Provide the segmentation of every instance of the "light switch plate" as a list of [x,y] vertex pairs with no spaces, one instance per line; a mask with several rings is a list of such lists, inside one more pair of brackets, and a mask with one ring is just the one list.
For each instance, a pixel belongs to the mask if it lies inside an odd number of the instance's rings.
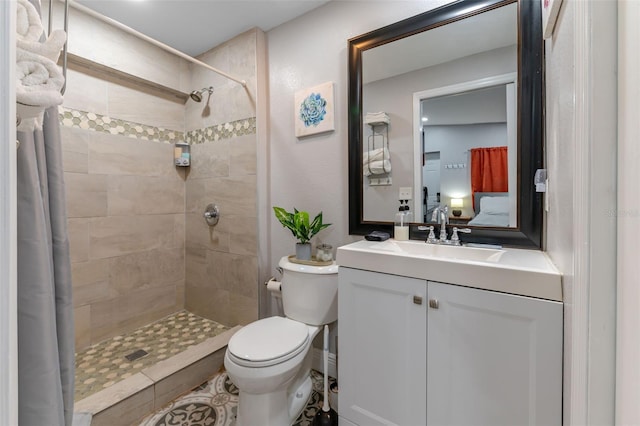
[[400,187],[399,190],[399,200],[411,200],[412,198],[412,187]]

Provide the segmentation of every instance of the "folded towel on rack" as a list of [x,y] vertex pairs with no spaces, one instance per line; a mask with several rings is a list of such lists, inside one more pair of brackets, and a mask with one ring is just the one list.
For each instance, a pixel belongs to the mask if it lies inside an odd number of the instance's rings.
[[59,105],[64,101],[60,91],[64,84],[64,78],[60,69],[53,61],[20,48],[16,48],[16,99],[18,106],[18,113],[21,119],[20,130],[27,130],[35,128],[41,128],[44,110],[49,107]]
[[379,112],[375,113],[366,113],[364,119],[364,123],[366,124],[381,123],[385,123],[389,124],[390,122],[390,118],[387,113],[383,112]]
[[364,152],[363,155],[363,166],[366,166],[370,162],[378,161],[383,160],[390,160],[390,154],[387,147],[383,147],[385,148],[380,148]]
[[16,25],[17,37],[19,40],[34,41],[39,41],[43,32],[43,26],[38,12],[34,5],[27,0],[18,0],[17,5],[17,18]]
[[61,30],[54,30],[44,42],[17,39],[17,47],[35,54],[43,56],[54,62],[57,62],[61,51],[66,41],[67,37],[65,31]]
[[385,174],[391,172],[391,164],[389,160],[380,160],[376,161],[370,162],[363,167],[364,176],[376,175]]
[[35,106],[42,106],[47,107],[61,104],[63,100],[60,90],[64,84],[64,78],[60,69],[54,62],[40,55],[35,54],[20,48],[16,48],[16,69],[17,73],[16,98],[17,102],[28,105]]

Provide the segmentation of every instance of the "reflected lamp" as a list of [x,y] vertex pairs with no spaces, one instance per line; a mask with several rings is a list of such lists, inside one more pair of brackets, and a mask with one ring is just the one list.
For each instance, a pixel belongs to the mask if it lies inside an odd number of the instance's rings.
[[463,201],[463,199],[459,198],[452,198],[451,201],[452,212],[453,216],[457,217],[461,216],[462,212],[461,208],[464,206]]

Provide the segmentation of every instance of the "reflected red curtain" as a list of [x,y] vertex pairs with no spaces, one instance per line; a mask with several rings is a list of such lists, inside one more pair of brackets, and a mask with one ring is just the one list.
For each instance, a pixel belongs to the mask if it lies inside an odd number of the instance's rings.
[[506,145],[501,147],[475,148],[470,150],[471,154],[471,180],[472,202],[475,205],[474,192],[508,192],[508,172],[507,149]]

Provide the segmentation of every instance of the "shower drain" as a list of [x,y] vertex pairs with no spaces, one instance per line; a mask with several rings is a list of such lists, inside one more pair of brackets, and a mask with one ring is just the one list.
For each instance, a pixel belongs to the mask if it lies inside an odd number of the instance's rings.
[[149,354],[144,349],[139,349],[125,356],[126,359],[131,362],[141,358]]

